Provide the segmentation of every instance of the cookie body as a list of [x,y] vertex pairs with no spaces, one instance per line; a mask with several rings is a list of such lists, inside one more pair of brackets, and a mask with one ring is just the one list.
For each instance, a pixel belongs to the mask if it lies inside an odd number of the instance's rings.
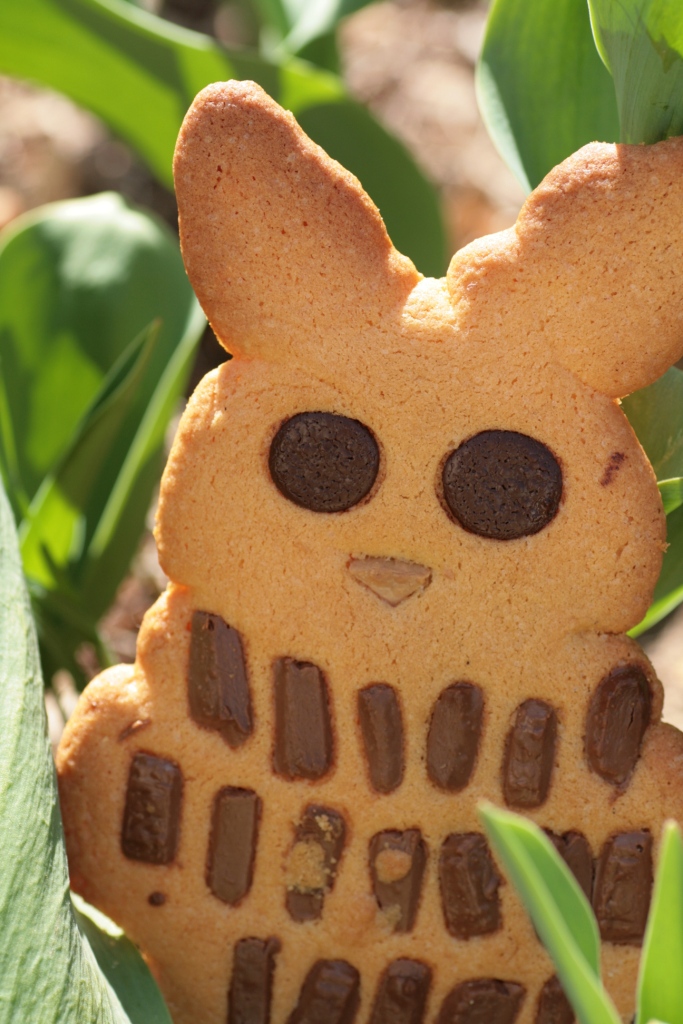
[[527,202],[515,227],[456,253],[446,280],[425,280],[391,245],[380,218],[357,181],[308,140],[293,120],[253,84],[228,82],[200,93],[183,126],[175,160],[183,252],[194,288],[232,360],[204,378],[187,407],[164,475],[157,530],[161,562],[172,583],[143,621],[135,665],[110,669],[88,686],[64,736],[58,766],[73,887],[123,926],[152,963],[177,1024],[352,1024],[501,1024],[571,1020],[547,956],[485,842],[475,808],[482,797],[521,811],[546,828],[593,902],[604,937],[604,979],[625,1019],[633,1012],[637,964],[662,822],[683,815],[683,736],[661,722],[662,690],[640,648],[623,634],[645,614],[660,567],[666,527],[652,470],[615,399],[654,379],[682,353],[683,145],[679,139],[648,148],[592,145],[557,167]]

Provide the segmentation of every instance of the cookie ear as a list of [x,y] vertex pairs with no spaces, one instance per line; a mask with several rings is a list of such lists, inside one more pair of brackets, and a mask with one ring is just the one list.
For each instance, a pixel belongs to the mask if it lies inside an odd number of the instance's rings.
[[394,250],[378,211],[356,180],[305,136],[294,119],[252,82],[230,82],[211,85],[198,95],[184,121],[177,144],[174,165],[182,250],[190,280],[219,340],[230,352],[279,360],[295,354],[308,343],[323,360],[325,345],[334,345],[337,324],[365,326],[401,304],[419,278],[413,264]]
[[475,291],[499,302],[504,315],[499,325],[505,330],[505,317],[534,334],[541,331],[545,346],[552,346],[557,360],[598,391],[619,398],[655,380],[683,354],[683,137],[648,146],[590,144],[556,167],[526,201],[514,229],[502,244],[493,236],[455,255],[449,273],[449,286],[455,302],[464,302],[469,290],[470,318],[476,318]]

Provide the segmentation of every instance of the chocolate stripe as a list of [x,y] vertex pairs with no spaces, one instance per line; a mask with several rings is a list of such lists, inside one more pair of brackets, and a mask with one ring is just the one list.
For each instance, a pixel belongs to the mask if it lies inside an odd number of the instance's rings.
[[472,683],[459,682],[444,689],[435,703],[430,724],[427,742],[427,767],[429,778],[440,788],[454,792],[463,789],[469,782],[476,760],[481,734],[484,701],[481,689]]
[[465,982],[455,987],[445,998],[435,1024],[512,1024],[518,1013],[525,994],[524,986],[516,983],[484,978]]
[[586,721],[585,746],[586,758],[591,769],[612,785],[622,786],[630,776],[640,755],[641,745],[645,731],[650,722],[652,709],[652,698],[647,678],[640,666],[631,664],[613,669],[598,685],[591,700]]
[[506,803],[510,806],[522,808],[539,807],[547,798],[554,764],[557,727],[557,717],[553,708],[545,702],[537,699],[530,699],[521,704],[517,710],[514,725],[507,738],[503,771],[503,790]]
[[439,878],[443,911],[447,930],[456,938],[465,939],[494,932],[501,927],[501,916],[498,890],[502,880],[496,871],[486,839],[479,832],[448,835],[442,846],[439,861]]
[[647,830],[616,834],[605,843],[596,865],[594,896],[594,907],[602,939],[616,943],[639,944],[643,937],[650,903],[653,880],[652,849],[652,836]]
[[252,714],[248,680],[241,639],[238,632],[226,624],[220,616],[197,610],[193,615],[187,684],[191,718],[200,726],[217,731],[232,748],[240,746],[252,732]]
[[365,753],[372,787],[378,792],[386,794],[391,792],[401,784],[404,771],[404,752],[403,729],[401,710],[395,690],[389,684],[379,683],[368,686],[358,693],[358,712]]
[[358,971],[345,960],[319,960],[313,965],[303,984],[297,1005],[288,1019],[287,1024],[352,1024],[356,1015],[360,999],[360,980]]
[[270,1016],[272,993],[272,984],[275,965],[275,956],[282,946],[277,938],[272,937],[265,940],[256,938],[246,938],[237,942],[234,948],[232,973],[229,992],[228,1024],[270,1024]]
[[574,1012],[563,990],[559,979],[553,975],[544,985],[539,996],[535,1024],[574,1024],[575,1018]]
[[212,822],[207,861],[206,881],[212,893],[223,902],[234,905],[240,902],[251,888],[261,809],[261,800],[254,791],[226,786],[218,792],[214,800]]
[[333,742],[327,686],[322,672],[313,664],[283,658],[276,661],[274,665],[275,709],[275,740],[273,763],[275,772],[287,779],[319,779],[329,771],[333,758]]
[[589,901],[592,899],[593,873],[594,868],[591,848],[585,836],[577,831],[569,831],[559,835],[549,830],[545,831],[562,857],[574,875]]
[[431,969],[419,961],[407,959],[397,959],[390,964],[381,977],[368,1024],[422,1024],[432,975]]
[[370,867],[373,890],[379,906],[393,924],[395,932],[408,932],[413,928],[419,904],[422,882],[427,856],[427,848],[418,829],[410,829],[402,832],[389,830],[378,833],[370,840]]
[[286,906],[291,918],[299,922],[321,918],[325,894],[333,888],[344,844],[346,828],[343,817],[333,809],[317,805],[309,805],[305,810],[303,816],[296,829],[294,845],[290,854],[286,901]]
[[121,837],[122,852],[128,858],[154,864],[167,864],[174,860],[178,844],[183,781],[180,768],[176,762],[142,752],[135,755],[130,766],[128,779]]

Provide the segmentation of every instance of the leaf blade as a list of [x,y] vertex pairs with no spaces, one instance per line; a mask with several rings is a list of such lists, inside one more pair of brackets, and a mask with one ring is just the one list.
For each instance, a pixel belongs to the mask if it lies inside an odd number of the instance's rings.
[[679,828],[675,822],[667,821],[663,831],[656,877],[640,962],[637,993],[637,1009],[636,1024],[644,1024],[656,1020],[665,1021],[669,1024],[683,1024],[683,975],[679,967],[683,961],[683,842]]

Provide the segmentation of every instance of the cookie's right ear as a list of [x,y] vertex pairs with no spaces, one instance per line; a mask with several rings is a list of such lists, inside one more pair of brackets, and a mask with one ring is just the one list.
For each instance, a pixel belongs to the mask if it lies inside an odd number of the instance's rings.
[[320,357],[335,340],[338,324],[365,326],[402,304],[419,277],[412,263],[394,250],[378,211],[355,178],[310,141],[290,115],[252,82],[227,82],[209,86],[198,95],[184,121],[176,148],[174,167],[182,250],[189,278],[219,340],[231,352],[277,360],[298,355],[298,349],[314,347]]

